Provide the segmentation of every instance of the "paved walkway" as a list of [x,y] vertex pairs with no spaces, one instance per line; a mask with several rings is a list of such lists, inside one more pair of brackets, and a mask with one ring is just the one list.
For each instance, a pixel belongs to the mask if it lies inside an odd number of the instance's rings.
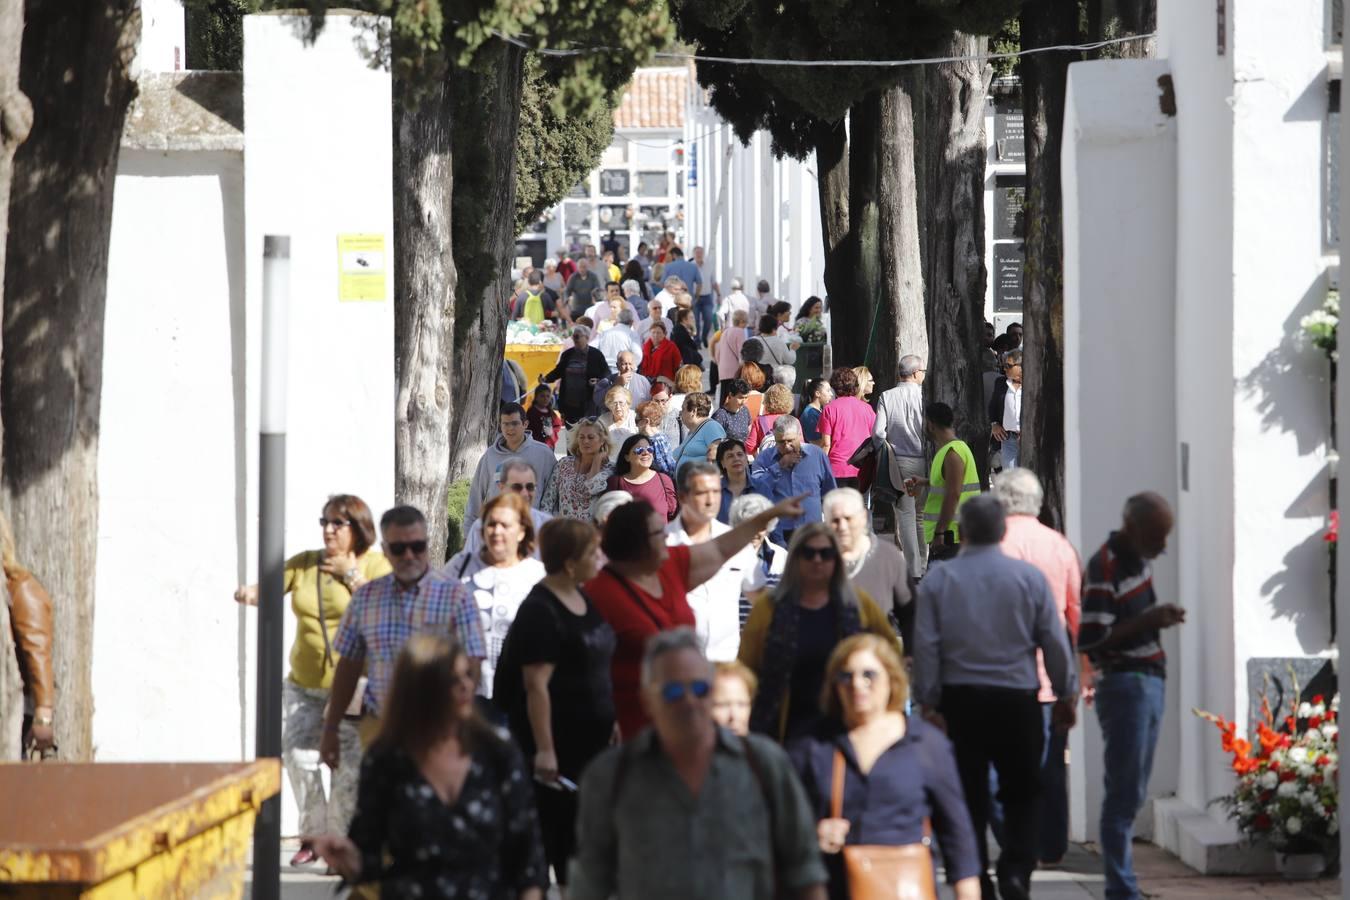
[[[1204,898],[1246,900],[1258,898],[1277,898],[1281,900],[1340,899],[1340,879],[1298,882],[1283,881],[1278,876],[1258,877],[1203,877],[1163,850],[1150,844],[1136,843],[1135,848],[1136,869],[1146,896],[1166,900],[1200,900]],[[1104,900],[1104,887],[1099,860],[1092,845],[1072,845],[1062,865],[1037,872],[1033,884],[1033,896],[1038,900]],[[336,879],[322,877],[322,870],[303,872],[283,866],[282,897],[286,900],[332,900]],[[286,844],[283,861],[294,852],[294,845]],[[951,892],[943,887],[942,898],[951,898]],[[549,895],[556,900],[556,890]]]

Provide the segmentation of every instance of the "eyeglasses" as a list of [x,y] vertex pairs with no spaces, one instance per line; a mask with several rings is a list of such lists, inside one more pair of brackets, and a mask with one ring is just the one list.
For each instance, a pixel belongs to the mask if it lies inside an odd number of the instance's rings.
[[391,556],[396,558],[404,556],[407,551],[411,550],[415,556],[419,556],[423,554],[427,551],[428,543],[426,540],[415,540],[406,542],[391,542],[386,545],[388,551]]
[[689,682],[674,681],[665,683],[661,688],[661,697],[668,705],[681,701],[688,693],[698,700],[707,696],[711,689],[710,683],[703,679],[697,679]]
[[837,551],[833,546],[817,547],[803,546],[799,551],[803,560],[811,560],[818,559],[822,561],[834,561],[837,557]]
[[835,682],[840,685],[850,685],[856,678],[861,677],[866,684],[871,686],[880,678],[881,674],[878,670],[872,669],[864,669],[860,670],[842,670],[835,674]]
[[644,456],[652,455],[654,451],[650,446],[642,446],[638,447],[634,447],[630,452],[635,455]]
[[351,521],[342,519],[330,519],[325,517],[321,517],[317,520],[322,528],[326,528],[331,525],[335,529],[340,529],[351,525]]
[[534,492],[536,489],[536,482],[522,483],[513,483],[515,482],[504,485],[509,489],[515,492]]

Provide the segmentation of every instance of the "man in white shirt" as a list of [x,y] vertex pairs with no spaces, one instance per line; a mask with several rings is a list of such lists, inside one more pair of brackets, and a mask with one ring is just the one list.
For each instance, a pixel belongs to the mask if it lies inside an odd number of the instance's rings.
[[663,319],[664,314],[662,304],[659,300],[654,299],[648,303],[649,316],[637,324],[635,331],[641,341],[646,341],[650,330],[653,325],[659,322],[665,327],[669,328],[669,323]]
[[[924,446],[924,426],[922,385],[926,372],[922,359],[914,355],[904,355],[900,360],[898,370],[898,385],[880,394],[873,434],[887,441],[890,447],[890,476],[892,484],[899,485],[912,477],[923,479],[928,474]],[[911,578],[922,577],[925,567],[926,546],[922,538],[922,524],[917,515],[917,499],[903,492],[895,505],[896,539],[904,552]]]
[[634,356],[635,369],[642,361],[642,340],[633,329],[635,314],[631,309],[625,308],[618,313],[618,323],[601,333],[595,345],[603,353],[612,373],[618,371],[618,356],[624,352],[629,352]]
[[1022,402],[1022,350],[1012,350],[1005,354],[1003,367],[1006,374],[996,381],[989,409],[992,437],[1001,443],[1002,468],[1005,470],[1018,467],[1020,456],[1020,414]]
[[742,282],[739,278],[732,278],[731,283],[731,292],[723,298],[718,310],[718,315],[723,328],[730,325],[735,312],[740,311],[746,312],[747,322],[751,321],[750,316],[750,308],[751,304],[749,298],[744,294]]
[[[687,599],[696,619],[696,629],[710,661],[727,662],[737,659],[740,636],[740,600],[742,583],[755,564],[756,556],[752,546],[747,546],[728,560],[711,579],[688,592]],[[667,546],[694,545],[712,540],[732,529],[716,519],[721,501],[721,479],[717,467],[708,462],[688,462],[679,469],[677,486],[681,512],[666,528]]]
[[661,307],[661,315],[665,316],[677,303],[677,295],[682,292],[687,292],[687,287],[681,279],[675,276],[668,276],[663,283],[664,289],[655,296],[655,302],[659,302]]

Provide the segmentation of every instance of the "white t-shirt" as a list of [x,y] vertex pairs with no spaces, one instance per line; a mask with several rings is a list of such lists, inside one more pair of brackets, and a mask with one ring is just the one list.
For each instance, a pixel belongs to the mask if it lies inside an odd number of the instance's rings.
[[[748,545],[724,563],[711,579],[687,592],[687,601],[695,616],[697,633],[704,645],[706,657],[713,662],[729,662],[737,659],[740,637],[739,605],[743,582],[755,566],[756,556],[753,549]],[[686,546],[694,543],[684,529],[682,514],[666,526],[666,546]],[[729,526],[714,519],[711,523],[711,540],[731,530]]]
[[1022,386],[1008,382],[1005,398],[1002,424],[1006,431],[1015,432],[1020,432],[1020,416],[1022,393]]
[[478,608],[488,655],[482,663],[478,694],[491,699],[496,665],[511,624],[522,602],[530,591],[546,574],[542,562],[529,557],[510,567],[499,568],[488,565],[479,553],[460,551],[437,573],[444,579],[464,583],[469,589]]

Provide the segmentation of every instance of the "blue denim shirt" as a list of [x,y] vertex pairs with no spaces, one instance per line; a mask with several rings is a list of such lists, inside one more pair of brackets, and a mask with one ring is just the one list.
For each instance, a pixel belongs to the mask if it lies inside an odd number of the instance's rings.
[[815,445],[803,444],[801,460],[790,470],[784,470],[778,464],[779,452],[777,446],[769,448],[756,456],[750,468],[750,482],[755,492],[767,496],[773,503],[802,494],[808,494],[802,501],[804,514],[794,519],[780,518],[771,536],[773,542],[785,546],[784,532],[793,530],[805,524],[822,521],[821,502],[823,495],[837,486],[826,453]]

